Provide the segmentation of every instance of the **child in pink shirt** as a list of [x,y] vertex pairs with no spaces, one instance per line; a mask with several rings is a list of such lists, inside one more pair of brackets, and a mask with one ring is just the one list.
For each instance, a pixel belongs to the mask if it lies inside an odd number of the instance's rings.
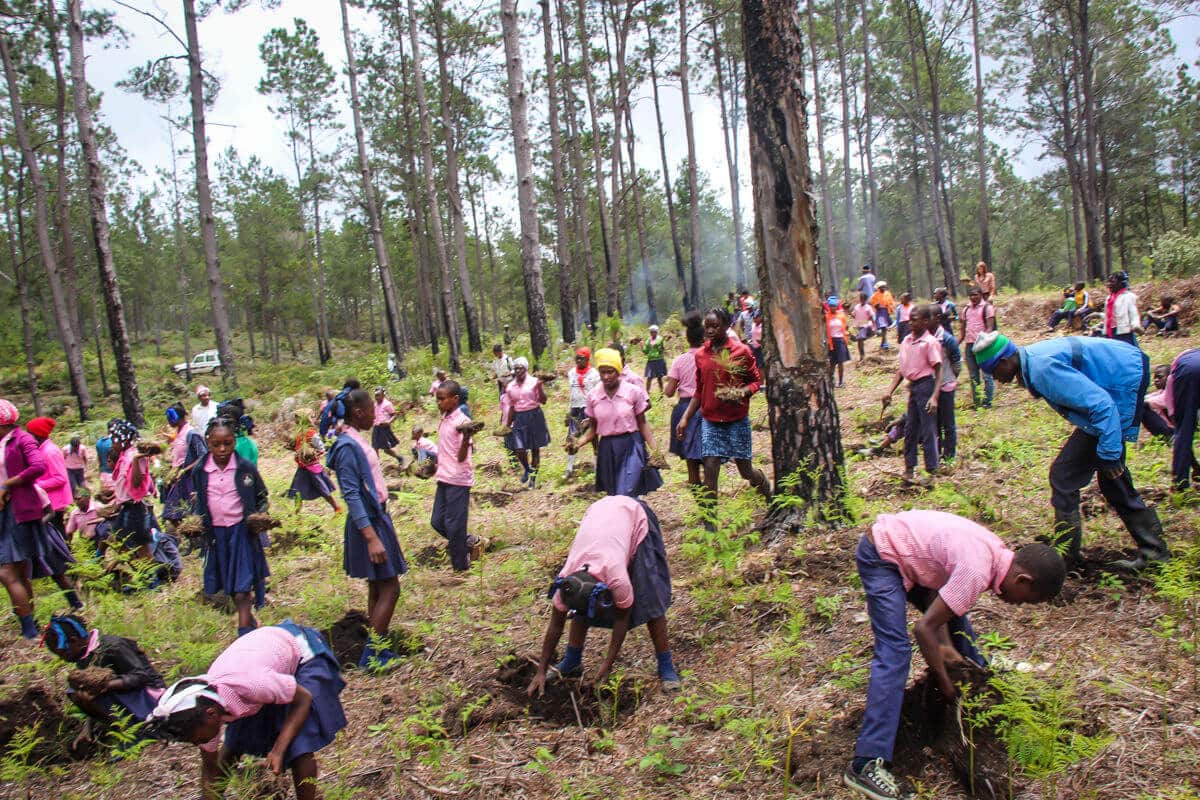
[[66,525],[65,533],[68,539],[72,538],[75,533],[79,533],[81,537],[90,541],[94,540],[97,526],[101,520],[98,511],[103,505],[94,503],[91,492],[82,487],[74,492],[75,509],[70,513]]
[[138,439],[138,431],[133,424],[125,420],[117,420],[109,424],[109,429],[112,446],[109,457],[115,459],[112,475],[113,480],[114,502],[120,509],[112,521],[113,540],[125,548],[136,552],[138,558],[147,561],[152,560],[151,546],[153,538],[150,510],[142,500],[154,494],[154,485],[150,472],[149,457],[140,455],[135,446]]
[[[896,389],[903,380],[908,380],[909,396],[904,444],[905,464],[905,481],[926,487],[932,484],[932,476],[938,467],[939,453],[937,441],[938,381],[942,359],[942,344],[929,332],[936,325],[931,309],[925,305],[914,308],[910,317],[911,332],[900,344],[899,367],[889,391],[882,398],[883,408],[887,408]],[[919,478],[915,476],[918,444],[923,450],[926,475]]]
[[924,613],[912,630],[922,654],[948,703],[958,696],[946,666],[967,659],[983,667],[985,662],[974,646],[975,634],[966,615],[985,591],[993,591],[1005,602],[1015,604],[1048,602],[1060,592],[1065,576],[1065,563],[1056,550],[1045,544],[1030,544],[1014,553],[993,533],[972,521],[944,512],[914,510],[893,515],[881,514],[857,545],[856,558],[875,640],[865,710],[853,762],[842,777],[847,786],[871,797],[898,798],[903,796],[889,768],[900,720],[901,705],[911,662],[911,645],[907,630],[907,605],[910,601]]
[[[657,657],[659,677],[664,691],[678,691],[681,682],[674,666],[669,647],[666,614],[672,600],[669,568],[657,518],[645,502],[621,495],[607,497],[592,504],[584,515],[564,565],[550,588],[549,597],[553,600],[552,615],[544,640],[537,673],[527,689],[530,696],[543,693],[548,670],[553,679],[583,675],[582,656],[586,636],[591,625],[613,629],[606,659],[591,682],[601,684],[613,667],[628,630],[646,624]],[[556,666],[549,666],[568,618],[572,620],[565,656]]]
[[396,415],[395,407],[390,400],[386,398],[384,387],[376,387],[374,395],[375,400],[374,409],[374,415],[371,439],[371,447],[377,451],[382,451],[396,459],[403,466],[403,458],[393,450],[400,443],[392,428],[392,423]]
[[[425,436],[425,432],[423,428],[419,426],[414,426],[412,430],[412,437],[413,445],[411,452],[415,461],[419,463],[429,459],[437,460],[439,452],[437,444]],[[437,396],[435,391],[435,401]]]
[[437,389],[436,402],[442,415],[439,427],[436,479],[437,485],[431,519],[432,528],[447,540],[447,547],[453,569],[458,572],[466,571],[470,565],[472,549],[478,545],[479,539],[468,534],[469,495],[473,482],[471,419],[461,411],[461,390],[457,381],[447,380]]
[[859,354],[859,364],[865,359],[865,341],[873,336],[875,332],[875,313],[873,308],[868,302],[868,297],[865,293],[859,292],[859,302],[852,306],[850,315],[856,326],[857,331],[855,337]]
[[265,603],[266,579],[270,574],[260,536],[248,528],[247,519],[252,513],[265,513],[268,505],[267,489],[256,467],[235,453],[237,421],[218,416],[209,426],[206,441],[209,453],[193,471],[194,513],[201,518],[209,544],[204,563],[204,590],[206,594],[224,593],[233,600],[237,612],[238,635],[242,636],[258,626],[252,608],[261,608]]
[[551,440],[542,407],[548,400],[542,381],[528,373],[528,360],[522,357],[513,360],[514,376],[504,390],[509,402],[503,427],[511,431],[505,438],[505,446],[513,452],[523,469],[522,484],[535,489],[540,465],[540,450],[550,444]]
[[64,461],[70,480],[72,493],[85,484],[87,465],[90,458],[88,448],[82,444],[79,436],[74,436],[70,439],[68,447],[64,452]]

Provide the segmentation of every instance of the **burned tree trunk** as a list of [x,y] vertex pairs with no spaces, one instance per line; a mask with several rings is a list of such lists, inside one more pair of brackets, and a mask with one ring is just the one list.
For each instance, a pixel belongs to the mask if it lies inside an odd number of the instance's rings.
[[743,0],[744,47],[747,69],[747,108],[755,218],[756,262],[764,314],[764,362],[777,492],[798,495],[808,508],[776,508],[766,526],[775,534],[795,529],[813,507],[819,520],[843,519],[843,455],[837,406],[827,365],[820,276],[817,264],[817,231],[813,213],[803,86],[803,45],[795,3],[787,0]]

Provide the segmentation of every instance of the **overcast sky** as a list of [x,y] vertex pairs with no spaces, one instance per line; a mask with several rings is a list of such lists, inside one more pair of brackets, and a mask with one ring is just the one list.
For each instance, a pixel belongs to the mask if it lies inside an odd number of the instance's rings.
[[[319,36],[327,58],[339,75],[339,85],[344,86],[345,57],[338,0],[284,0],[279,9],[267,12],[253,5],[234,15],[215,12],[200,23],[200,40],[206,68],[221,80],[221,92],[208,116],[211,160],[232,144],[244,158],[255,155],[288,177],[293,171],[287,151],[283,125],[271,115],[267,99],[255,90],[264,70],[258,54],[258,44],[271,27],[291,27],[293,16],[303,16]],[[106,50],[91,48],[88,65],[88,80],[103,94],[102,117],[115,130],[124,149],[151,175],[156,167],[169,164],[170,152],[162,109],[116,87],[116,82],[127,75],[131,67],[183,49],[158,23],[124,7],[102,0],[96,5],[112,9],[130,38],[125,46]],[[694,87],[692,92],[699,165],[707,173],[723,201],[728,204],[729,188],[718,104]],[[658,170],[660,165],[649,85],[635,99],[634,124],[638,132],[638,166]],[[662,92],[668,154],[673,173],[687,153],[678,88],[670,84]],[[1200,27],[1194,16],[1171,25],[1182,59],[1195,64]],[[164,19],[183,38],[181,4],[156,0],[128,0],[129,4]],[[1019,144],[990,132],[1003,145],[1015,151],[1013,160],[1019,174],[1029,177],[1053,165],[1038,161],[1036,150],[1019,151]],[[526,75],[542,66],[541,38],[534,26],[525,28]],[[501,169],[511,175],[514,171],[510,139],[500,139],[496,153]],[[355,30],[375,30],[371,15],[351,8],[351,23]],[[514,193],[494,193],[490,202],[509,209]],[[743,205],[749,205],[749,175],[742,169]],[[748,159],[744,125],[739,142],[743,165]],[[350,131],[348,98],[338,105],[344,109],[346,128]],[[504,85],[498,81],[492,92],[502,97]],[[692,46],[693,60],[702,57],[698,47]],[[145,176],[141,184],[148,187],[151,179]],[[830,150],[840,142],[826,142]],[[181,102],[175,114],[185,110]],[[535,136],[545,135],[535,128]]]

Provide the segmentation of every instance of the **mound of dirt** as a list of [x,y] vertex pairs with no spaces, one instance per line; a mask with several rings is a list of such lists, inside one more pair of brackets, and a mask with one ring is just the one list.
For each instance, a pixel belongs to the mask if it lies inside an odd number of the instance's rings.
[[485,491],[481,492],[472,492],[471,499],[477,503],[484,504],[499,508],[507,506],[516,497],[513,493],[501,491]]
[[429,545],[417,551],[412,557],[412,562],[418,566],[429,567],[438,567],[447,565],[449,562],[447,552],[445,546]]
[[[357,610],[350,610],[324,633],[331,649],[343,668],[357,666],[369,640],[370,621],[364,612]],[[410,636],[404,630],[394,630],[389,632],[388,646],[397,654],[405,656],[415,655],[424,649],[424,642]]]
[[70,761],[69,744],[75,733],[66,731],[68,727],[77,727],[65,714],[58,702],[43,686],[31,686],[16,696],[0,701],[0,752],[6,751],[14,736],[29,728],[35,729],[39,741],[28,756],[28,764],[56,764]]

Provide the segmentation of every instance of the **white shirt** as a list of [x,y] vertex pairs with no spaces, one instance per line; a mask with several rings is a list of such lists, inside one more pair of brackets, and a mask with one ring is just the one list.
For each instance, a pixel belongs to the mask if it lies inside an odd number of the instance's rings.
[[218,404],[211,400],[207,406],[198,403],[194,405],[191,414],[191,423],[193,428],[203,436],[206,432],[207,426],[209,422],[216,414]]
[[1117,334],[1128,334],[1135,328],[1140,326],[1140,319],[1137,308],[1137,295],[1131,290],[1126,290],[1117,296],[1113,307],[1114,329]]
[[589,367],[582,380],[582,387],[577,369],[571,369],[568,374],[570,393],[569,404],[571,408],[582,408],[586,406],[588,393],[600,383],[600,376],[597,369],[593,367]]

